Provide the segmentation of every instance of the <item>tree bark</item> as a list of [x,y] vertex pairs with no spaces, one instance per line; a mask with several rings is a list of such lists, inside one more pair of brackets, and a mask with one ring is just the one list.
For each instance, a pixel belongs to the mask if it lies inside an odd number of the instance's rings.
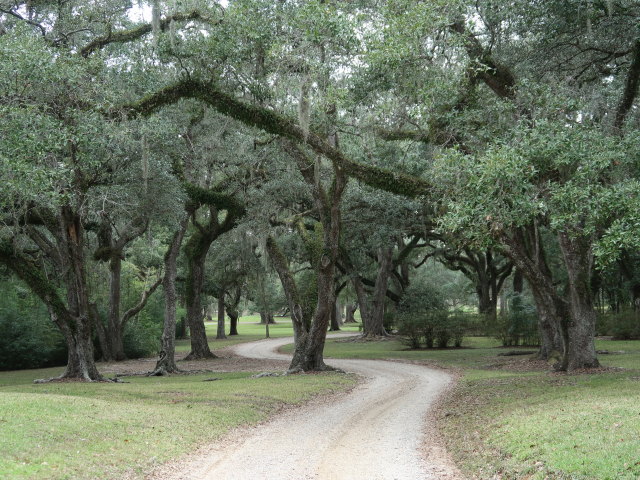
[[541,237],[537,225],[533,224],[506,235],[502,239],[505,253],[514,263],[516,267],[527,280],[533,295],[538,315],[538,327],[541,345],[538,355],[540,359],[554,361],[554,368],[558,370],[564,369],[564,359],[566,355],[566,334],[565,327],[567,311],[565,300],[558,294],[551,271],[548,265]]
[[567,330],[568,341],[565,362],[565,366],[568,371],[579,369],[595,368],[600,366],[596,353],[594,344],[596,315],[593,305],[591,282],[591,273],[593,261],[592,244],[592,239],[584,237],[581,233],[562,231],[559,235],[559,242],[568,276],[569,298],[569,311],[570,315]]
[[190,331],[191,352],[184,359],[189,360],[211,358],[217,358],[210,350],[206,333],[202,308],[202,291],[204,283],[204,269],[207,252],[210,241],[204,253],[200,250],[198,255],[189,256],[187,253],[188,263],[188,273],[186,285],[187,295],[187,320]]
[[164,276],[162,282],[165,298],[163,326],[163,331],[161,339],[161,349],[159,358],[152,374],[174,373],[179,371],[175,361],[175,351],[177,298],[175,281],[177,276],[177,260],[182,242],[185,234],[188,223],[188,218],[186,215],[181,221],[178,229],[175,231],[164,258]]
[[123,330],[120,317],[121,289],[121,277],[122,261],[121,252],[113,252],[109,264],[110,293],[109,302],[108,325],[109,345],[111,349],[109,356],[109,360],[121,361],[126,359],[123,340]]
[[227,315],[229,316],[230,322],[230,327],[229,336],[234,336],[238,335],[238,331],[237,328],[239,316],[237,311],[227,309]]
[[370,316],[371,316],[368,296],[365,290],[364,285],[361,280],[359,276],[352,277],[352,283],[354,287],[358,301],[358,307],[360,310],[362,326],[362,330],[365,331],[367,325],[370,321]]
[[388,336],[384,326],[385,300],[389,277],[391,273],[393,254],[393,247],[382,247],[378,249],[378,265],[379,263],[378,273],[372,297],[372,307],[370,317],[363,327],[363,337],[369,337]]
[[241,294],[241,288],[237,285],[233,296],[229,302],[225,304],[225,308],[230,320],[230,329],[229,336],[238,335],[237,327],[239,318],[238,306],[240,302]]
[[341,315],[339,302],[337,300],[334,302],[334,306],[331,312],[330,325],[329,331],[340,331],[340,325],[339,316]]

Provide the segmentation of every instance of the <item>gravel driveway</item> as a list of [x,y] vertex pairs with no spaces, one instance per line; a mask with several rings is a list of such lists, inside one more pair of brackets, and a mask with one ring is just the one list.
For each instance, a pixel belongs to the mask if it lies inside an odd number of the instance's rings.
[[[331,402],[314,402],[285,412],[265,424],[237,432],[222,443],[210,446],[203,452],[173,471],[172,478],[195,480],[295,480],[309,479],[328,480],[416,480],[420,479],[457,480],[461,477],[441,447],[431,440],[433,429],[426,414],[436,398],[452,380],[445,372],[416,365],[378,360],[331,360],[327,364],[361,375],[365,380],[348,394],[332,398]],[[277,348],[292,342],[292,338],[279,338],[237,345],[233,351],[243,357],[279,360],[289,358],[276,352]]]

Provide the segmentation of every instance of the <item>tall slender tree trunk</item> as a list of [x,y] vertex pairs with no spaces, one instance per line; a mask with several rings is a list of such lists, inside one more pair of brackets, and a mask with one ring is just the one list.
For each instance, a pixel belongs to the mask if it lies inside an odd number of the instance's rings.
[[123,327],[120,316],[122,259],[120,251],[115,251],[111,256],[109,264],[110,292],[108,320],[108,328],[109,346],[111,350],[109,354],[110,359],[120,361],[126,359],[126,355],[124,351],[123,332]]
[[161,338],[161,350],[159,355],[159,359],[152,374],[174,373],[179,371],[175,361],[175,347],[177,315],[177,297],[175,284],[177,275],[177,260],[182,242],[185,234],[188,223],[188,218],[186,215],[181,221],[177,230],[175,231],[164,258],[164,276],[162,282],[165,298],[163,328],[163,332]]
[[217,313],[217,332],[216,339],[226,339],[225,326],[225,312],[224,291],[219,293],[219,296],[217,306],[218,310]]

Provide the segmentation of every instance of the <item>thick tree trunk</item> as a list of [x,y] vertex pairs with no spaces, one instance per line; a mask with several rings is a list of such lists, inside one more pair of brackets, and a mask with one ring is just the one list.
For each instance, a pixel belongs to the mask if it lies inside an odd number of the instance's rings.
[[[68,349],[68,357],[66,369],[60,378],[79,379],[87,381],[102,380],[102,376],[99,373],[95,364],[93,345],[91,337],[91,330],[87,319],[75,319],[75,320],[63,322],[64,326],[62,330]],[[68,328],[69,323],[75,324],[75,329]],[[56,314],[50,309],[50,313],[53,320]],[[59,326],[60,322],[54,320]]]
[[[75,214],[70,207],[62,207],[60,219],[60,237],[62,241],[61,249],[64,253],[64,260],[66,264],[67,303],[71,314],[61,323],[65,327],[61,330],[67,342],[68,352],[68,364],[62,378],[73,378],[93,381],[102,379],[95,364],[91,330],[91,316],[85,270],[84,245],[84,233],[79,215]],[[50,309],[50,313],[59,315],[60,313]]]
[[505,246],[505,253],[510,257],[518,271],[525,277],[532,291],[538,315],[538,327],[541,345],[538,355],[540,359],[554,362],[554,368],[561,371],[564,367],[564,360],[566,356],[566,331],[565,327],[567,310],[565,302],[556,290],[551,271],[547,263],[542,240],[538,229],[534,224],[514,232],[509,236],[503,238]]
[[98,345],[100,349],[101,357],[103,361],[112,361],[111,354],[111,348],[109,344],[109,337],[107,333],[107,330],[100,317],[96,303],[92,302],[89,306],[91,315],[91,323],[93,331],[95,332],[98,339]]
[[490,285],[485,282],[480,282],[476,284],[476,292],[478,299],[478,313],[481,315],[485,315],[490,316],[495,318],[497,310],[497,299],[493,298],[492,299]]
[[229,336],[238,335],[237,326],[239,317],[238,306],[240,302],[242,290],[241,290],[240,286],[236,286],[234,293],[234,295],[230,298],[228,303],[225,303],[225,308],[230,320],[230,329]]
[[520,269],[516,268],[514,271],[513,276],[513,289],[514,293],[518,294],[522,294],[524,289],[524,277]]
[[[304,179],[312,189],[315,207],[318,213],[322,227],[322,252],[318,258],[311,258],[311,263],[315,268],[317,279],[317,301],[310,327],[303,330],[301,335],[296,340],[295,351],[289,370],[293,371],[326,370],[323,358],[323,351],[331,314],[336,298],[334,279],[338,254],[341,223],[341,201],[347,182],[347,177],[341,167],[334,165],[334,178],[329,193],[324,189],[314,167],[317,162],[312,162],[300,148],[292,142],[284,140],[283,144],[284,148],[296,160],[299,169]],[[337,144],[337,136],[333,139]],[[301,310],[299,303],[296,307]]]
[[219,293],[218,303],[217,308],[218,306],[217,317],[217,332],[216,339],[226,339],[225,326],[225,309],[224,296],[224,292]]
[[189,258],[188,259],[189,272],[187,278],[187,320],[190,331],[191,350],[185,359],[189,360],[211,358],[217,358],[210,350],[207,337],[202,309],[202,290],[204,282],[204,266],[206,258],[206,251],[205,253]]
[[[289,265],[287,260],[272,237],[268,237],[266,242],[267,252],[277,272],[284,290],[291,315],[292,324],[294,332],[294,341],[297,346],[300,343],[311,325],[312,308],[310,305],[306,305],[301,297],[293,275],[289,269]],[[300,352],[296,349],[293,361],[299,361]]]
[[334,283],[335,263],[325,254],[320,261],[321,265],[318,269],[318,294],[316,307],[310,329],[296,348],[297,352],[289,367],[289,371],[305,371],[324,370],[328,369],[323,358],[323,353],[327,331],[330,321],[331,313],[334,308],[335,298]]
[[238,331],[237,328],[239,316],[238,311],[234,310],[231,310],[227,309],[227,315],[229,316],[230,322],[230,327],[229,336],[231,336],[238,335]]
[[540,348],[538,354],[538,358],[542,360],[554,362],[554,368],[559,370],[563,368],[563,361],[565,350],[565,339],[562,326],[565,318],[567,314],[564,302],[552,293],[549,293],[549,289],[538,286],[531,285],[531,289],[536,307],[538,322],[538,330],[540,337]]
[[570,371],[578,369],[595,368],[599,366],[594,344],[596,315],[593,307],[591,283],[591,273],[593,258],[590,239],[583,237],[581,233],[561,232],[558,237],[568,275],[569,297],[569,322],[567,326],[567,333],[568,341],[565,362],[566,369]]
[[60,209],[59,216],[47,227],[55,239],[55,256],[52,260],[59,271],[66,287],[66,304],[59,295],[58,285],[52,283],[30,258],[25,257],[10,244],[0,241],[0,261],[9,267],[45,304],[52,319],[64,336],[68,350],[68,362],[65,371],[60,377],[88,381],[103,380],[95,365],[91,330],[92,314],[88,296],[85,272],[84,243],[84,234],[80,218],[68,205]]
[[356,323],[355,317],[354,314],[358,307],[357,303],[348,303],[345,309],[346,313],[345,318],[345,322],[343,323]]
[[393,253],[393,247],[387,247],[378,249],[378,262],[379,266],[372,299],[372,305],[371,314],[368,322],[364,325],[363,332],[363,336],[370,337],[387,336],[384,326],[385,300],[389,277],[391,272]]
[[370,321],[370,315],[369,300],[363,284],[359,276],[355,276],[352,280],[352,283],[356,292],[357,297],[358,301],[358,307],[360,311],[362,326],[362,330],[365,331],[367,323],[371,322]]

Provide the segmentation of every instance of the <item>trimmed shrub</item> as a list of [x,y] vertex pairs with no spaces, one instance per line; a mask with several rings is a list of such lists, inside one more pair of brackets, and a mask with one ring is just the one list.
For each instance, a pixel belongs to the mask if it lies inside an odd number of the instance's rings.
[[540,344],[538,328],[537,314],[534,306],[524,302],[520,295],[514,294],[509,301],[509,309],[507,313],[499,315],[496,317],[487,317],[487,323],[488,329],[496,339],[500,340],[503,346],[535,346]]
[[633,340],[640,339],[640,312],[635,312],[630,310],[617,313],[611,313],[599,315],[597,321],[597,330],[599,335],[611,335],[614,340]]

